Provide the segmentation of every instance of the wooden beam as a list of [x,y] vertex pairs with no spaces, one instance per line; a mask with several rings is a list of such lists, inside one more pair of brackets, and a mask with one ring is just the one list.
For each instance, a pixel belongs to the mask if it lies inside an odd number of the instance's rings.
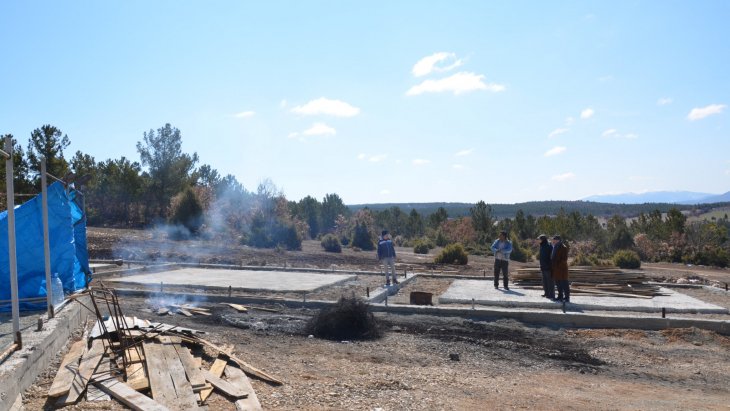
[[181,362],[175,346],[180,344],[180,338],[162,336],[158,338],[162,344],[165,359],[168,369],[170,379],[171,378],[175,391],[177,407],[182,410],[196,410],[198,407],[197,401],[199,397],[195,394],[191,385],[187,378],[184,367]]
[[[209,371],[209,373],[217,377],[222,376],[225,368],[227,364],[227,356],[232,353],[233,345],[226,345],[222,347],[223,353],[219,353],[217,358],[212,365]],[[203,402],[212,394],[213,390],[212,385],[209,389],[207,388],[200,391],[200,397]]]
[[170,411],[170,409],[150,398],[136,391],[124,383],[116,380],[107,380],[93,383],[99,388],[135,411]]
[[158,403],[173,409],[177,409],[175,388],[169,374],[168,367],[165,358],[162,345],[157,343],[144,341],[143,343],[151,393],[154,400]]
[[247,392],[248,396],[242,399],[238,399],[235,404],[237,411],[261,411],[262,407],[252,386],[248,378],[243,371],[236,367],[231,365],[226,365],[225,374],[231,384],[240,388]]
[[232,355],[227,354],[223,349],[202,338],[193,338],[181,337],[184,339],[189,339],[193,341],[198,341],[219,353],[222,353],[228,356],[230,360],[238,364],[241,369],[248,374],[255,376],[260,379],[278,385],[283,385],[282,381],[254,367],[242,360]]
[[243,391],[242,389],[238,387],[233,385],[229,382],[225,381],[220,378],[213,375],[206,371],[203,371],[203,376],[204,374],[206,380],[212,384],[215,388],[221,391],[227,395],[234,398],[244,398],[248,396],[248,393]]
[[57,397],[65,394],[69,392],[72,383],[78,371],[79,362],[86,349],[86,341],[82,339],[72,344],[69,350],[63,359],[48,393],[48,397]]
[[[94,373],[91,378],[92,382],[105,380],[113,378],[112,376],[111,363],[111,359],[107,356],[103,357],[101,362]],[[88,384],[86,392],[86,402],[98,402],[111,401],[111,398],[108,394],[101,390],[93,384]]]
[[125,372],[127,383],[130,387],[138,391],[142,391],[150,388],[150,386],[146,364],[144,360],[143,347],[140,344],[136,347],[131,347],[126,350],[124,355],[127,357],[127,365]]
[[57,406],[65,406],[76,402],[84,392],[89,381],[101,360],[106,350],[102,340],[93,340],[91,349],[85,352],[79,365],[78,372],[75,377],[67,394],[60,397],[56,403]]
[[203,388],[206,384],[205,380],[199,367],[195,365],[195,360],[188,348],[176,344],[174,347],[184,368],[186,374],[193,390]]

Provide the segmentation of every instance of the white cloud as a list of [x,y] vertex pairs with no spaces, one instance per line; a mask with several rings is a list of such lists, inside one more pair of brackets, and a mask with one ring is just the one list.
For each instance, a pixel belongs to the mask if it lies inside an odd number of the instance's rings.
[[472,152],[475,150],[471,148],[469,149],[465,149],[455,153],[455,156],[466,156],[472,154]]
[[633,133],[628,133],[624,134],[620,133],[615,129],[607,129],[602,133],[602,137],[607,138],[612,138],[619,139],[617,138],[630,139],[635,139],[639,137],[637,134]]
[[436,80],[426,80],[408,90],[406,95],[419,95],[425,93],[450,92],[456,95],[478,90],[483,90],[495,92],[505,91],[505,85],[485,83],[483,80],[485,75],[479,75],[469,72],[460,72],[444,78]]
[[602,133],[602,137],[609,137],[616,133],[618,131],[615,129],[608,129]]
[[387,158],[387,154],[379,154],[377,155],[371,156],[368,160],[368,161],[373,162],[380,162],[386,159]]
[[688,115],[687,118],[692,121],[698,120],[716,114],[720,114],[727,106],[723,104],[712,104],[705,107],[699,108],[693,108]]
[[[455,53],[442,52],[438,52],[423,58],[416,63],[412,69],[412,72],[415,77],[419,77],[424,76],[433,72],[445,72],[461,66],[464,62],[460,59],[457,59]],[[451,64],[445,65],[438,63],[445,63],[447,62],[451,62]]]
[[453,169],[460,170],[464,169],[464,166],[460,164],[453,164],[452,167]]
[[414,159],[413,158],[412,163],[414,166],[418,166],[425,165],[430,163],[430,160],[422,159]]
[[567,128],[558,128],[549,133],[548,137],[551,138],[552,138],[565,133],[569,131],[569,129]]
[[566,181],[575,178],[575,174],[571,172],[561,174],[552,176],[552,180],[557,181]]
[[673,99],[671,98],[665,97],[667,98],[659,98],[657,101],[657,105],[662,106],[671,104],[673,101]]
[[367,156],[363,153],[360,153],[357,157],[358,160],[364,160],[366,157]]
[[324,123],[319,122],[313,124],[308,130],[303,131],[303,135],[309,136],[328,135],[336,135],[336,130],[329,126]]
[[290,134],[289,132],[288,138],[295,138],[299,136],[299,133],[297,132],[291,132]]
[[582,110],[580,114],[581,119],[587,119],[593,116],[595,112],[592,108],[587,108],[583,110]]
[[237,118],[247,118],[251,117],[255,115],[255,112],[253,111],[242,111],[244,112],[240,112],[234,115]]
[[548,157],[560,154],[566,151],[567,148],[563,146],[557,146],[545,152],[543,156]]
[[304,115],[328,115],[340,117],[353,117],[360,113],[360,109],[340,100],[327,99],[327,98],[322,97],[318,99],[313,100],[301,106],[297,106],[291,109],[292,112]]

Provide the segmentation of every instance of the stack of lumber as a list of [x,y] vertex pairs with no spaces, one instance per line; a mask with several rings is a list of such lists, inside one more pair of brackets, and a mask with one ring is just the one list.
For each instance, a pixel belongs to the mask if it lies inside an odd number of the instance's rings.
[[211,314],[209,309],[188,304],[177,304],[171,303],[169,304],[165,304],[157,305],[153,307],[155,312],[159,315],[165,315],[180,314],[185,316],[190,317],[194,315],[199,315],[210,316]]
[[[261,406],[246,373],[274,385],[283,384],[280,380],[251,365],[234,355],[231,346],[220,347],[200,337],[204,332],[126,317],[124,323],[117,317],[103,322],[107,325],[105,333],[98,322],[89,335],[74,343],[63,359],[47,396],[55,399],[56,407],[77,403],[86,392],[85,401],[108,401],[112,397],[133,410],[193,410],[206,409],[206,401],[213,391],[217,391],[232,401],[239,410],[260,410]],[[203,354],[213,351],[213,363],[209,368],[203,365]]]
[[[647,279],[642,272],[628,272],[615,267],[589,267],[580,266],[569,268],[569,280],[571,284],[571,294],[589,294],[593,296],[614,296],[638,298],[650,298],[663,295],[659,290],[659,286],[647,284]],[[515,283],[525,288],[542,288],[542,276],[539,268],[524,268],[518,270],[512,277]]]

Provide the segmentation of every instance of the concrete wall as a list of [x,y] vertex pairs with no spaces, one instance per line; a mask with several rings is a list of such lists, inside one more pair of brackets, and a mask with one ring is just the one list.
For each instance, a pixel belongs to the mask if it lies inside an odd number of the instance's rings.
[[[0,411],[10,410],[19,394],[32,385],[38,375],[44,371],[67,343],[73,331],[85,324],[86,319],[91,313],[76,302],[69,302],[57,313],[55,318],[48,320],[44,313],[44,327],[42,331],[35,331],[35,328],[30,328],[22,332],[23,348],[19,351],[15,352],[0,365]],[[83,304],[90,306],[89,297],[78,298]]]

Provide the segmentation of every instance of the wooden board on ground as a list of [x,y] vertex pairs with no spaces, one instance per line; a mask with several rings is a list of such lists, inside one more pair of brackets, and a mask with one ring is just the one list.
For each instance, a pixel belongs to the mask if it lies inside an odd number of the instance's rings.
[[248,396],[247,392],[237,386],[235,386],[229,382],[222,379],[213,375],[207,371],[204,371],[203,374],[206,380],[211,383],[214,387],[227,395],[234,398],[244,398]]
[[205,379],[202,374],[200,368],[196,366],[195,361],[189,349],[178,344],[175,344],[174,347],[184,368],[185,372],[194,391],[202,389],[206,384]]
[[152,396],[156,402],[173,409],[177,409],[177,398],[174,385],[170,377],[168,367],[165,358],[162,344],[144,341],[143,346],[145,354],[145,358],[149,379],[149,384]]
[[124,383],[113,379],[93,383],[99,388],[135,411],[170,411],[170,409],[150,398],[136,391]]
[[166,363],[168,367],[168,372],[174,387],[178,406],[183,410],[194,410],[198,408],[197,401],[199,397],[195,394],[191,385],[186,376],[186,373],[176,350],[175,345],[179,345],[181,339],[174,337],[170,337],[162,336],[158,338],[162,345]]
[[227,365],[225,369],[225,374],[231,384],[240,388],[247,392],[248,396],[242,399],[238,399],[235,404],[237,411],[261,411],[262,409],[261,405],[253,388],[248,378],[242,370],[232,365]]
[[[242,360],[232,355],[228,355],[229,359],[234,362],[245,372],[258,378],[271,383],[281,385],[284,383],[282,381],[266,373],[265,372],[254,367]],[[196,340],[213,349],[221,353],[226,353],[221,348],[215,345],[208,341],[201,338],[197,338]]]
[[86,340],[83,339],[72,344],[68,352],[64,357],[48,393],[48,397],[57,397],[65,394],[69,392],[72,383],[78,371],[79,362],[86,349]]
[[[103,381],[112,378],[111,360],[108,356],[104,356],[91,378],[91,382],[98,381]],[[97,402],[110,401],[111,398],[108,394],[101,390],[93,384],[88,384],[86,394],[86,402]]]
[[231,303],[222,303],[220,304],[228,306],[238,311],[239,312],[246,312],[249,310],[244,306],[239,304]]
[[181,308],[177,308],[176,310],[177,312],[186,316],[189,317],[193,316],[193,314],[189,311],[185,309]]
[[133,347],[129,348],[124,352],[127,357],[127,366],[125,370],[125,374],[127,379],[127,384],[133,389],[139,391],[149,389],[150,386],[146,366],[144,360],[143,346],[139,345],[135,348]]
[[57,406],[63,406],[75,403],[84,392],[91,377],[96,369],[104,354],[106,349],[102,340],[93,340],[91,348],[85,352],[81,360],[78,371],[67,394],[60,397],[56,403]]
[[[230,345],[225,345],[221,348],[223,352],[219,354],[217,358],[212,365],[208,373],[218,377],[222,376],[227,363],[227,355],[231,355],[233,347]],[[213,390],[212,385],[211,388],[207,388],[202,390],[200,394],[201,401],[205,401],[212,394]]]

